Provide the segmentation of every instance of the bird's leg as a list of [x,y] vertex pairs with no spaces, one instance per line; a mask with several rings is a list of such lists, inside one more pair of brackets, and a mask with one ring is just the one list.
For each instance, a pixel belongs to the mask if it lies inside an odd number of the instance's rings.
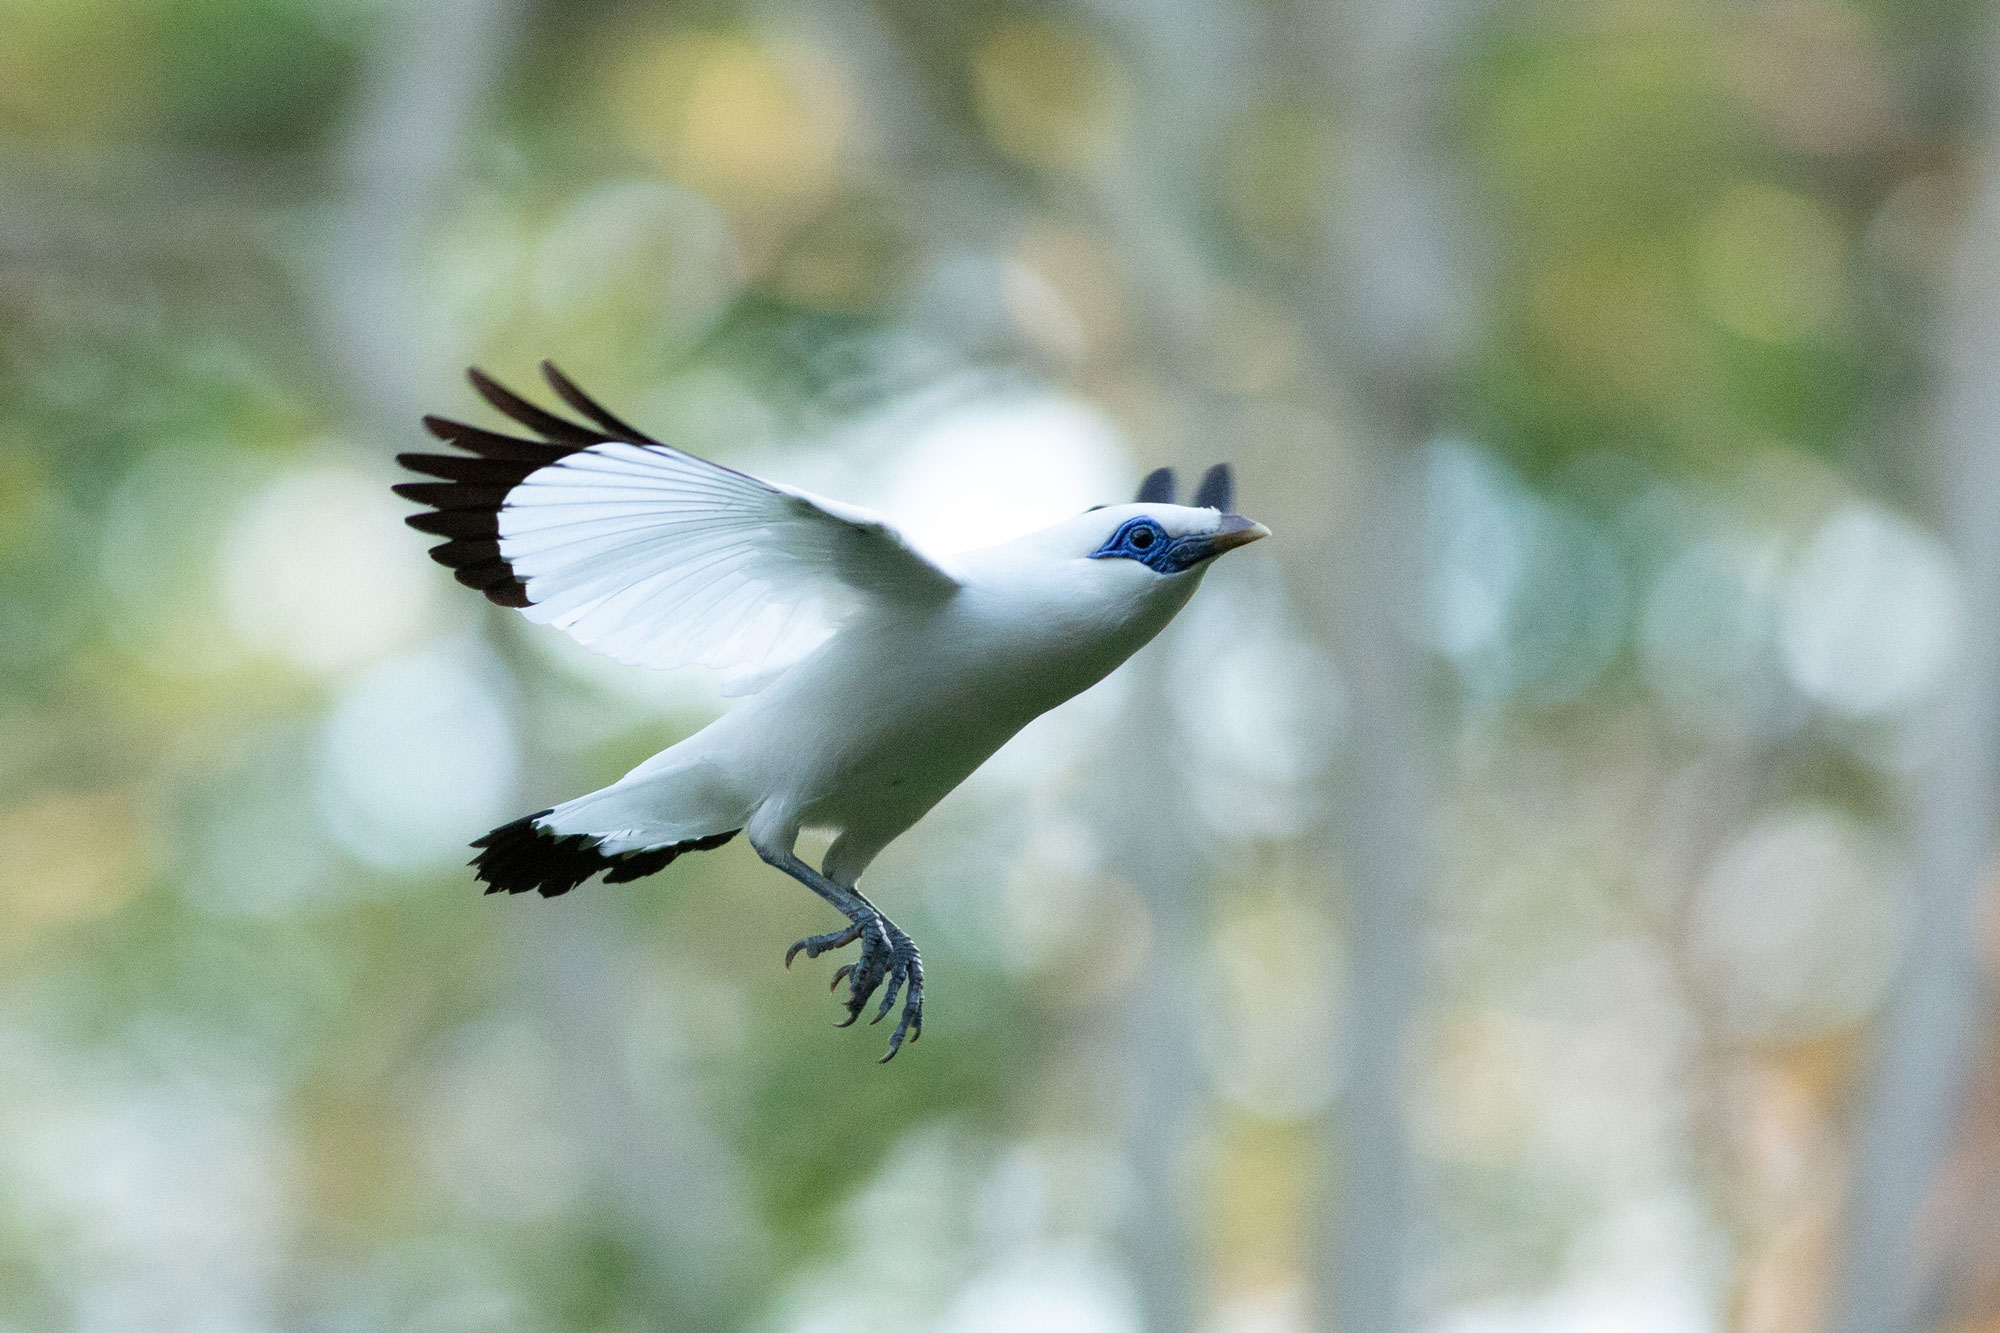
[[790,852],[758,851],[766,862],[794,877],[846,916],[850,924],[842,930],[800,939],[789,948],[785,960],[787,967],[801,950],[810,958],[857,941],[861,943],[861,958],[836,970],[831,985],[837,987],[844,978],[848,981],[847,1018],[837,1026],[852,1026],[886,979],[888,986],[871,1023],[882,1021],[902,993],[905,1005],[882,1061],[892,1060],[905,1040],[918,1040],[922,1030],[923,978],[921,958],[914,941],[859,892],[833,881]]
[[787,951],[785,962],[788,969],[797,954],[802,951],[810,958],[861,940],[864,960],[871,951],[887,951],[889,947],[886,918],[861,894],[837,883],[813,869],[793,853],[767,853],[760,850],[760,854],[766,862],[794,877],[825,900],[849,920],[849,925],[841,930],[808,937],[795,942]]

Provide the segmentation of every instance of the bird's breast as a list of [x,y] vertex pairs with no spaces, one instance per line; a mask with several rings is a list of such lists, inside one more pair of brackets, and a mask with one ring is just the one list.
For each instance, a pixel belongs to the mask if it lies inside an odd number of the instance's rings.
[[844,630],[843,636],[857,632],[848,691],[872,718],[871,731],[959,742],[988,754],[1036,716],[1095,684],[1149,640],[1172,615],[1134,616],[1119,607],[1050,598],[1012,598],[974,590],[933,614]]
[[787,800],[814,824],[907,826],[1033,719],[1101,680],[1167,623],[1183,598],[1151,615],[1137,616],[1081,599],[1011,596],[975,587],[924,614],[869,617],[846,625],[820,655],[787,678],[759,706],[764,753],[775,785],[787,789]]

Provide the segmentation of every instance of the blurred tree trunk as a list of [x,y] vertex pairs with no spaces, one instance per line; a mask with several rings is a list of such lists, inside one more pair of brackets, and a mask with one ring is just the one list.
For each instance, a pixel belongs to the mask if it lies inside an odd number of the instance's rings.
[[[1944,531],[1960,561],[1965,603],[1959,656],[1929,715],[1929,760],[1909,791],[1915,840],[1912,931],[1899,985],[1881,1026],[1872,1086],[1858,1138],[1842,1260],[1830,1327],[1844,1333],[1897,1333],[1931,1323],[1923,1279],[1929,1266],[1915,1247],[1917,1217],[1955,1133],[1972,1062],[1991,1009],[1978,929],[1981,891],[1991,872],[2000,749],[2000,458],[2000,229],[2000,89],[1987,88],[1984,178],[1962,234],[1955,297],[1939,349],[1934,473]],[[1988,50],[1988,79],[2000,67]]]
[[1332,1228],[1323,1270],[1324,1317],[1343,1333],[1391,1333],[1409,1325],[1416,1181],[1407,1128],[1411,1047],[1426,968],[1423,911],[1436,874],[1433,749],[1420,698],[1424,658],[1408,634],[1420,619],[1425,596],[1417,447],[1439,428],[1439,402],[1465,321],[1458,256],[1468,241],[1465,212],[1454,207],[1438,121],[1452,102],[1449,57],[1469,6],[1450,0],[1405,0],[1387,5],[1330,5],[1312,10],[1302,49],[1314,53],[1327,106],[1342,117],[1341,155],[1323,203],[1321,275],[1306,320],[1325,381],[1345,388],[1348,425],[1356,440],[1341,493],[1327,500],[1338,517],[1327,623],[1349,694],[1348,741],[1335,787],[1336,829],[1347,893],[1349,988],[1343,1009],[1346,1065],[1321,1213]]
[[[1226,13],[1188,0],[1164,0],[1142,7],[1095,5],[1091,18],[1118,33],[1127,48],[1139,106],[1126,151],[1090,180],[1088,206],[1119,253],[1133,302],[1133,319],[1153,367],[1180,397],[1185,438],[1140,442],[1148,450],[1200,448],[1195,467],[1241,456],[1240,413],[1214,386],[1216,274],[1194,214],[1202,193],[1194,176],[1213,151],[1218,106],[1255,84],[1256,74],[1227,55],[1242,49]],[[1208,1273],[1202,1272],[1197,1151],[1213,1122],[1212,1085],[1196,1040],[1212,927],[1213,868],[1203,863],[1189,789],[1175,783],[1170,799],[1129,801],[1117,825],[1118,860],[1147,900],[1153,937],[1121,1035],[1129,1090],[1121,1130],[1142,1183],[1122,1238],[1149,1333],[1182,1333],[1205,1323]],[[1176,625],[1131,665],[1134,684],[1126,721],[1128,737],[1160,772],[1186,762],[1170,671],[1186,640],[1186,625]],[[1196,472],[1185,466],[1180,481],[1184,503]]]
[[497,81],[521,18],[521,0],[441,0],[388,6],[373,61],[364,75],[339,159],[347,195],[325,238],[324,317],[335,366],[353,388],[353,405],[369,426],[399,439],[429,406],[424,397],[445,367],[436,364],[437,345],[425,338],[432,324],[422,299],[418,250],[444,192],[458,179],[476,118]]
[[[1120,1243],[1148,1333],[1186,1333],[1200,1324],[1201,1283],[1190,1198],[1197,1194],[1192,1153],[1206,1120],[1207,1080],[1194,1038],[1206,916],[1203,900],[1206,879],[1187,831],[1193,815],[1180,784],[1106,784],[1116,803],[1103,813],[1115,863],[1139,890],[1149,910],[1151,944],[1114,1033],[1122,1101],[1115,1114],[1136,1189],[1121,1229]],[[1181,754],[1173,735],[1172,695],[1167,677],[1177,636],[1170,634],[1132,663],[1133,686],[1116,750],[1121,766],[1134,759],[1142,771],[1173,772]]]
[[1394,1331],[1407,1325],[1408,1246],[1413,1215],[1413,1174],[1406,1128],[1410,1043],[1424,977],[1423,908],[1434,874],[1432,778],[1415,689],[1421,661],[1406,640],[1399,610],[1413,590],[1412,489],[1404,484],[1410,461],[1399,449],[1349,474],[1355,487],[1346,499],[1331,618],[1349,700],[1348,739],[1337,781],[1337,844],[1346,868],[1349,985],[1343,1009],[1346,1064],[1326,1185],[1332,1196],[1320,1211],[1332,1224],[1333,1249],[1322,1279],[1333,1328]]
[[[1404,1325],[1411,1172],[1404,1130],[1408,1044],[1422,977],[1421,908],[1433,875],[1428,747],[1415,696],[1423,661],[1404,633],[1421,592],[1421,524],[1409,478],[1414,446],[1428,436],[1459,313],[1449,258],[1459,222],[1445,206],[1444,176],[1431,121],[1448,102],[1442,56],[1456,30],[1456,9],[1428,0],[1420,4],[1303,10],[1309,29],[1292,49],[1322,55],[1314,74],[1329,108],[1348,110],[1353,157],[1327,221],[1324,269],[1298,313],[1314,344],[1323,389],[1352,406],[1368,444],[1349,472],[1349,492],[1325,500],[1341,517],[1338,549],[1315,572],[1330,595],[1322,637],[1336,645],[1350,693],[1352,722],[1337,815],[1350,897],[1351,989],[1346,1006],[1349,1067],[1329,1188],[1337,1191],[1337,1255],[1322,1274],[1335,1324],[1351,1333],[1390,1333]],[[1099,184],[1093,203],[1126,262],[1149,343],[1184,390],[1202,448],[1217,458],[1241,454],[1239,414],[1210,389],[1216,276],[1202,261],[1189,169],[1211,159],[1222,107],[1255,99],[1264,79],[1233,57],[1258,50],[1249,33],[1217,14],[1168,3],[1142,11],[1104,5],[1104,20],[1133,38],[1142,111],[1131,157]],[[1171,866],[1192,852],[1176,821],[1157,810],[1131,863],[1145,868],[1159,936],[1129,1038],[1141,1068],[1138,1132],[1177,1125],[1178,1153],[1155,1141],[1159,1166],[1182,1163],[1199,1121],[1184,1110],[1194,1093],[1174,1068],[1190,1056],[1188,1004],[1157,998],[1197,956],[1203,916]],[[1152,1232],[1129,1255],[1150,1313],[1186,1305],[1156,1281],[1186,1266],[1187,1225]],[[1142,715],[1163,730],[1172,722],[1155,664],[1139,690]]]

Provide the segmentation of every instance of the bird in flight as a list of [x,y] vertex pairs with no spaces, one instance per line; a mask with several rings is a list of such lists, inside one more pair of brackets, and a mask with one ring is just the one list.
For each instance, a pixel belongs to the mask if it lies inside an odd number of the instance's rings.
[[[396,492],[429,507],[405,521],[445,540],[429,552],[464,584],[621,662],[660,669],[697,663],[734,672],[723,688],[747,701],[604,788],[504,825],[476,841],[475,871],[491,892],[563,895],[602,870],[606,883],[629,882],[743,833],[762,860],[801,882],[845,917],[845,927],[794,943],[784,961],[858,944],[859,956],[836,971],[850,1026],[884,986],[874,1023],[905,998],[883,1062],[922,1033],[924,977],[918,946],[855,887],[869,862],[1032,719],[1096,683],[1157,634],[1189,600],[1213,558],[1270,534],[1265,526],[1231,512],[1233,483],[1226,463],[1209,469],[1189,506],[1177,505],[1171,469],[1150,473],[1133,503],[1098,507],[1028,536],[946,558],[924,554],[880,514],[715,464],[653,439],[611,414],[546,361],[542,373],[581,421],[546,411],[473,369],[469,379],[488,403],[534,436],[528,439],[430,415],[424,426],[463,453],[399,455],[402,466],[435,480],[398,484]],[[834,834],[818,870],[795,854],[797,835],[809,827]]]

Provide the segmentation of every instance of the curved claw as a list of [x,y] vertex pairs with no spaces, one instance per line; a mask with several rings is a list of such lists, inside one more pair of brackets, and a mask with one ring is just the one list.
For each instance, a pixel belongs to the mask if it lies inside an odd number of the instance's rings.
[[877,1064],[886,1064],[895,1057],[904,1043],[907,1029],[907,1039],[913,1043],[920,1038],[922,1029],[922,988],[920,979],[913,979],[903,1013],[896,1028],[892,1033],[888,1049],[884,1055],[878,1059]]
[[879,1024],[891,1009],[904,983],[907,972],[906,968],[897,965],[890,973],[887,986],[875,1015],[870,1019],[870,1025]]
[[809,958],[815,958],[829,950],[842,947],[861,937],[861,927],[857,924],[851,924],[842,930],[804,938],[795,942],[787,952],[784,962],[788,971],[797,954],[803,950]]
[[872,993],[874,988],[871,984],[856,993],[850,981],[850,994],[846,1003],[846,1013],[844,1018],[834,1025],[841,1028],[853,1026],[860,1018],[865,1008],[868,995]]
[[897,990],[907,984],[901,1017],[891,1036],[889,1048],[877,1063],[886,1063],[895,1057],[906,1039],[913,1041],[921,1035],[923,999],[923,970],[921,957],[913,941],[907,936],[897,932],[889,989],[873,1022],[879,1022],[894,1005]]
[[854,972],[856,964],[851,963],[843,965],[834,973],[829,986],[830,991],[837,989],[841,981]]
[[850,993],[847,1003],[849,1014],[847,1021],[840,1026],[848,1026],[857,1021],[865,1010],[869,1001],[883,980],[884,971],[879,968],[862,974],[855,980],[850,982]]

